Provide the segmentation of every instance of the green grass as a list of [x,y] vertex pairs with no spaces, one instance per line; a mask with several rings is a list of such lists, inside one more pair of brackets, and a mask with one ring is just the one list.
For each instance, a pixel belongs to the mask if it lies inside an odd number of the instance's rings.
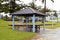
[[54,20],[57,20],[57,18],[54,18]]
[[26,38],[30,38],[35,34],[31,32],[26,32],[14,31],[6,27],[0,27],[0,40],[24,40]]
[[[45,22],[45,28],[58,28],[60,27],[60,22],[53,22],[53,27],[52,26],[52,22]],[[46,25],[49,24],[51,25]],[[42,25],[41,28],[43,27]]]
[[12,28],[7,26],[9,25],[7,24],[10,24],[10,22],[7,22],[1,19],[0,20],[0,40],[24,40],[28,39],[28,40],[32,37],[34,37],[32,36],[36,34],[37,33],[27,32],[23,32],[10,29]]
[[[33,35],[37,34],[35,33],[29,32],[25,32],[13,30],[12,31],[11,27],[7,26],[10,24],[11,24],[11,22],[7,22],[1,19],[0,20],[0,40],[26,40],[29,39],[27,40],[32,39],[30,38],[34,36]],[[56,25],[53,25],[53,29],[54,28],[56,28],[60,27],[60,22],[57,22],[53,23],[54,24]],[[52,28],[52,26],[52,25],[46,25],[45,28]],[[45,22],[45,24],[52,24],[52,23],[53,22]],[[41,22],[37,22],[34,24],[44,24]],[[31,23],[30,23],[28,24],[33,24]],[[41,28],[43,27],[42,25]]]
[[4,20],[0,19],[0,27],[4,27],[8,26],[8,21],[7,24]]
[[[30,40],[32,38],[30,37],[34,37],[32,36],[36,34],[36,33],[29,32],[25,32],[13,30],[12,31],[11,27],[7,26],[10,24],[11,24],[11,22],[7,22],[1,19],[0,20],[0,40],[28,40],[26,39]],[[60,27],[60,22],[57,22],[53,23],[54,24],[56,25],[53,25],[53,29],[54,28],[56,28]],[[46,25],[45,28],[52,28],[52,26],[52,25]],[[53,22],[45,22],[45,24],[52,24],[52,23]],[[37,22],[34,24],[44,24],[41,22]],[[28,23],[31,24],[33,23]],[[43,27],[42,25],[41,28]]]
[[[53,27],[52,27],[52,22],[49,22],[49,21],[45,22],[45,28],[57,28],[60,27],[60,22],[53,22]],[[43,23],[41,21],[35,22],[35,24],[40,24],[41,25],[40,27],[43,28]],[[33,24],[31,22],[27,24]],[[42,24],[42,25],[41,24]]]

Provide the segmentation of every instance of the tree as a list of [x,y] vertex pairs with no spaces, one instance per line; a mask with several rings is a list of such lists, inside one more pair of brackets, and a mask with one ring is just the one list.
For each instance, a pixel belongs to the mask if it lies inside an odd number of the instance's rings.
[[[16,4],[15,1],[17,1],[21,2],[23,1],[17,0],[11,0],[10,3],[10,13],[17,11],[26,6],[28,5],[22,4]],[[23,3],[24,3],[25,2],[23,2]]]
[[46,9],[45,11],[44,8],[40,10],[39,11],[43,13],[46,11],[47,12],[51,12],[53,11],[47,8]]
[[[44,13],[46,13],[46,0],[42,0],[42,3],[44,3]],[[35,8],[34,5],[35,7],[34,2],[38,0],[33,0],[33,8]],[[50,0],[53,2],[54,4],[54,0]]]
[[0,8],[0,12],[2,12],[2,4],[1,3],[4,1],[0,0]]
[[14,10],[18,8],[15,6],[19,6],[15,3],[15,0],[11,0],[9,4],[10,8],[9,12],[10,10],[10,13],[17,11],[16,10]]
[[29,2],[29,7],[30,7],[37,10],[40,9],[40,5],[38,8],[32,1],[30,4]]
[[55,16],[57,17],[57,23],[58,21],[58,15],[56,11],[54,9],[53,12],[55,12],[54,15]]
[[7,4],[3,4],[2,7],[3,7],[2,10],[3,12],[8,13],[9,8],[9,4],[5,3]]
[[53,10],[54,14],[54,16],[58,17],[56,16],[58,16],[55,10]]
[[[3,12],[7,13],[10,12],[11,13],[19,10],[23,7],[26,5],[23,6],[23,4],[16,4],[15,1],[17,1],[22,2],[19,0],[0,0],[0,11]],[[9,3],[1,4],[4,2],[8,2]]]
[[[44,13],[46,13],[46,0],[42,0],[42,3],[44,3]],[[54,0],[50,0],[53,2],[54,4]]]

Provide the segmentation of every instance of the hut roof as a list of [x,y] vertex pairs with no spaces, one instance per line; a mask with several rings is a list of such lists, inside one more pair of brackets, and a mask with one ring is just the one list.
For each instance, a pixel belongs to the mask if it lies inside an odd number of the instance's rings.
[[32,16],[34,14],[40,16],[45,16],[47,15],[40,12],[39,11],[34,9],[30,7],[28,7],[23,9],[22,9],[13,13],[10,14],[12,15],[23,16]]

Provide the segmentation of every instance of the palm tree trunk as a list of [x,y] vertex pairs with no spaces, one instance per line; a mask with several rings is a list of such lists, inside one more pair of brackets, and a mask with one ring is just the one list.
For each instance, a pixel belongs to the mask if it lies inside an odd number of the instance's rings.
[[44,12],[46,15],[46,0],[44,2]]
[[[45,25],[46,17],[42,18],[44,19],[43,26],[43,31],[45,31]],[[46,15],[46,0],[44,0],[44,12]]]

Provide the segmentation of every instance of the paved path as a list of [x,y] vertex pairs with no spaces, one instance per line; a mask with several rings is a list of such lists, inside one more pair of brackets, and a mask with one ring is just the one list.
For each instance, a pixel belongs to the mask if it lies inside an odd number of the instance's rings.
[[37,37],[33,39],[36,40],[60,40],[60,28],[55,28],[57,29],[45,29],[45,30],[44,32],[41,28],[41,30]]
[[46,33],[41,35],[46,38],[48,40],[60,40],[60,28],[55,29],[51,30],[53,31],[45,32]]

